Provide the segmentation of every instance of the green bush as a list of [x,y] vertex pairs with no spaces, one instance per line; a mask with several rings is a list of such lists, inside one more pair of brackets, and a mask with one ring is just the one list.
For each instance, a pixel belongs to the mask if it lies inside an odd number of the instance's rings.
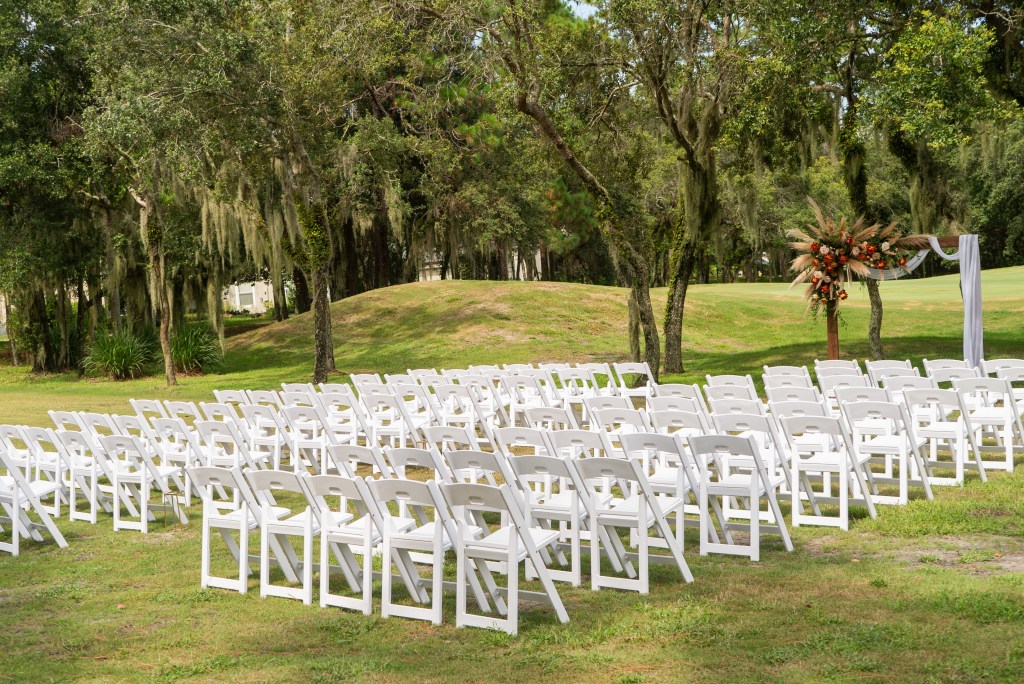
[[144,374],[148,365],[156,359],[156,349],[151,340],[144,335],[137,335],[127,330],[119,333],[98,334],[84,361],[85,369],[90,372],[100,373],[117,380],[137,377]]
[[209,372],[220,368],[223,361],[223,356],[216,333],[206,324],[198,323],[185,326],[170,337],[170,343],[172,360],[176,370],[185,373]]

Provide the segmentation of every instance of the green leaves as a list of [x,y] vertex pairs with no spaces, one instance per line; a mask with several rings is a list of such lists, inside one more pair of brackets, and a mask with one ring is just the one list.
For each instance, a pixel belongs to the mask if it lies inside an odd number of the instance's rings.
[[977,119],[996,118],[1000,116],[998,105],[989,91],[983,72],[986,59],[994,38],[984,26],[947,16],[938,16],[926,11],[918,22],[907,27],[888,51],[879,80],[870,90],[873,117],[881,124],[895,126],[910,140],[924,139],[935,149],[955,147],[969,138],[972,124]]

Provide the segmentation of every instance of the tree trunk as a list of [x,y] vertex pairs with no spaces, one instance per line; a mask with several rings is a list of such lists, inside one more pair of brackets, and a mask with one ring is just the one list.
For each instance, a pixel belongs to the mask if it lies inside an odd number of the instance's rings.
[[295,288],[295,306],[296,312],[300,314],[307,312],[311,309],[311,300],[308,282],[303,271],[296,266],[293,270],[293,281]]
[[10,294],[4,292],[4,318],[7,329],[7,333],[12,357],[12,366],[16,367],[20,365],[19,361],[15,336],[12,325],[11,314],[9,303]]
[[661,357],[660,338],[657,327],[656,317],[651,300],[647,277],[646,269],[644,269],[633,279],[630,296],[637,304],[637,309],[644,340],[644,349],[643,360],[647,362],[656,382],[659,377],[659,370],[661,366]]
[[85,372],[83,361],[84,354],[85,321],[86,311],[88,308],[85,297],[85,285],[83,276],[79,276],[77,286],[76,329],[75,358],[78,370],[78,377],[82,377]]
[[827,300],[826,306],[827,326],[827,350],[829,360],[838,360],[840,352],[839,341],[838,304],[836,300]]
[[328,275],[324,269],[317,269],[312,274],[315,353],[314,373],[313,382],[322,383],[327,381],[329,372],[334,368],[332,336],[330,316],[328,286]]
[[671,278],[670,292],[665,314],[665,372],[683,373],[681,345],[683,316],[688,283],[694,267],[694,259],[701,243],[717,229],[720,218],[720,205],[717,192],[717,163],[712,151],[699,160],[690,160],[683,164],[685,224],[677,229],[675,262]]
[[677,249],[674,259],[675,263],[666,310],[665,329],[665,350],[664,369],[666,373],[684,373],[681,350],[682,326],[686,293],[696,259],[697,245],[691,242],[685,242]]
[[642,359],[642,351],[640,342],[641,332],[639,309],[635,293],[631,288],[628,300],[628,328],[630,351],[630,358],[637,363]]
[[116,255],[113,238],[113,228],[111,218],[111,210],[107,207],[103,207],[101,212],[105,245],[105,267],[107,279],[107,306],[111,327],[114,332],[120,332],[122,325],[121,319],[122,315],[120,293],[120,279],[118,271]]
[[883,305],[879,290],[879,281],[867,278],[866,283],[871,308],[868,332],[869,352],[872,359],[876,360],[885,359],[881,333],[883,314]]
[[170,305],[164,278],[164,259],[162,241],[162,227],[155,223],[150,225],[153,199],[144,200],[136,198],[140,205],[140,231],[146,245],[150,271],[150,295],[154,298],[159,319],[159,338],[164,365],[167,385],[172,386],[177,384],[176,376],[169,342],[171,319]]

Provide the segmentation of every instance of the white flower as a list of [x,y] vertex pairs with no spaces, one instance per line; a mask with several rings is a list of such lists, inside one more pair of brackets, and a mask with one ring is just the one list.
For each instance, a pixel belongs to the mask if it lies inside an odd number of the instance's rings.
[[822,271],[818,270],[813,272],[812,276],[815,278],[821,279],[823,275]]
[[890,248],[890,243],[888,242],[882,242],[881,247],[882,251],[888,251]]
[[860,248],[858,247],[853,247],[851,252],[852,256],[858,256],[860,253]]
[[827,284],[832,282],[832,281],[831,277],[826,276],[823,281]]
[[829,253],[830,251],[829,247],[826,245],[821,245],[820,249],[820,253],[821,255],[825,255]]

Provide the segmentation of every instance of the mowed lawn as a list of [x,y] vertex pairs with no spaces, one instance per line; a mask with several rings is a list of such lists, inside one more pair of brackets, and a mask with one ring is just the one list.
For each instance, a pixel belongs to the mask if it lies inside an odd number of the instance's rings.
[[[382,619],[280,599],[261,600],[253,577],[248,595],[199,588],[199,507],[186,528],[160,518],[149,535],[113,531],[109,515],[97,525],[59,521],[71,546],[28,544],[19,559],[0,555],[0,681],[462,681],[487,682],[1024,681],[1024,467],[1014,474],[991,474],[987,485],[972,477],[963,488],[937,488],[935,502],[916,500],[905,508],[882,507],[877,521],[860,510],[850,532],[807,527],[794,530],[795,552],[768,536],[760,563],[725,556],[698,557],[695,535],[688,535],[686,553],[696,581],[686,586],[668,566],[654,566],[651,594],[558,586],[572,621],[563,627],[544,606],[524,607],[519,637],[454,627],[454,596],[445,596],[445,625],[438,627],[400,618]],[[617,360],[626,357],[625,292],[621,289],[550,283],[448,282],[408,285],[371,292],[333,305],[338,378],[346,373],[531,361]],[[127,412],[129,397],[208,399],[214,388],[266,388],[311,377],[312,319],[306,315],[230,338],[225,373],[182,378],[179,388],[165,389],[159,376],[121,383],[64,376],[28,378],[23,370],[0,366],[0,421],[46,425],[48,408]],[[685,322],[685,375],[662,379],[696,382],[706,373],[759,373],[762,364],[808,364],[824,352],[824,324],[806,317],[800,291],[779,284],[691,287]],[[960,356],[962,315],[957,277],[883,283],[887,354],[916,360]],[[987,356],[1024,356],[1024,268],[983,273]],[[867,295],[855,286],[844,305],[843,356],[866,356]],[[656,306],[661,310],[666,292],[657,291]],[[222,570],[228,554],[218,551]]]

